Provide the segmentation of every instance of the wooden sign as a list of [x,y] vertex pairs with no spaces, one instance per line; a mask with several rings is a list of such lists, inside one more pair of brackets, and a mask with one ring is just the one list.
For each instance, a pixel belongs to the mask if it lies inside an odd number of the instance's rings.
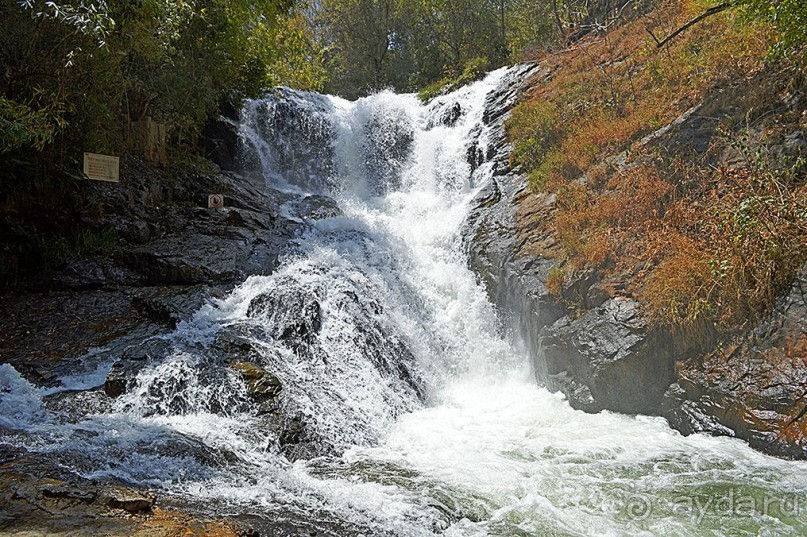
[[224,196],[217,194],[211,194],[208,198],[208,208],[224,208]]
[[110,156],[90,153],[84,153],[84,173],[89,179],[94,180],[112,182],[119,182],[119,157]]

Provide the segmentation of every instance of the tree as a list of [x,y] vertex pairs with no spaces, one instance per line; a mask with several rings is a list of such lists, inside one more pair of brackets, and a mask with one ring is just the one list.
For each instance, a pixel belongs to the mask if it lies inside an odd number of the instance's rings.
[[389,85],[391,76],[389,66],[392,57],[402,45],[401,41],[405,35],[403,28],[403,2],[399,0],[322,0],[318,14],[318,20],[323,33],[321,40],[331,43],[330,58],[330,66],[335,87],[339,92],[351,97]]
[[178,144],[193,144],[203,124],[224,98],[257,95],[267,87],[284,83],[317,90],[323,86],[325,74],[319,53],[309,38],[311,32],[303,13],[308,6],[293,0],[107,0],[24,1],[0,0],[3,30],[0,34],[0,57],[5,75],[0,83],[0,151],[43,149],[58,137],[61,141],[60,157],[75,155],[83,149],[124,151],[127,143],[127,123],[149,116],[169,126],[172,140]]
[[333,43],[332,56],[332,82],[328,89],[347,96],[355,96],[385,87],[411,91],[444,76],[455,76],[463,71],[468,62],[479,57],[487,58],[495,65],[502,65],[507,59],[507,45],[503,38],[504,0],[321,0],[318,16],[320,30],[324,36],[323,40]]

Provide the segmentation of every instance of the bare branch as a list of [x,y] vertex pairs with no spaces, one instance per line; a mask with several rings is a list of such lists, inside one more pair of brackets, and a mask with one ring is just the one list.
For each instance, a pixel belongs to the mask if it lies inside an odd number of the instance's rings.
[[[708,9],[703,13],[688,22],[660,41],[653,36],[654,39],[657,43],[657,48],[662,48],[664,45],[689,28],[706,18],[726,10],[735,6],[731,3],[725,3]],[[651,31],[651,36],[653,35]]]

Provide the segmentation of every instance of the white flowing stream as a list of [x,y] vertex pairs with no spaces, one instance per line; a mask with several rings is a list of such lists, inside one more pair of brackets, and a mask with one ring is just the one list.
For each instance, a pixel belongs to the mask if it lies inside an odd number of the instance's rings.
[[[115,477],[190,498],[223,514],[246,513],[271,520],[303,520],[339,535],[464,536],[571,535],[807,535],[807,464],[766,457],[736,439],[677,434],[662,418],[573,411],[562,397],[536,385],[528,357],[501,329],[501,323],[482,286],[468,267],[460,233],[475,195],[492,179],[489,164],[473,169],[467,160],[469,143],[484,148],[488,134],[482,120],[487,98],[511,73],[502,68],[476,83],[424,106],[415,96],[384,92],[353,102],[322,95],[288,92],[296,108],[310,112],[309,127],[331,129],[332,163],[301,163],[296,139],[266,141],[261,122],[273,113],[275,98],[248,103],[242,128],[271,187],[291,192],[322,194],[335,198],[342,214],[308,222],[309,229],[272,276],[251,277],[225,298],[208,304],[171,336],[173,350],[139,373],[138,386],[115,402],[114,411],[90,415],[72,424],[41,406],[46,390],[32,386],[8,365],[0,366],[0,422],[4,439],[35,451],[76,454],[71,468],[89,478]],[[332,448],[331,452],[291,462],[262,428],[237,374],[205,378],[206,348],[225,330],[236,328],[247,333],[318,440]],[[290,348],[271,330],[284,311],[276,306],[256,315],[249,307],[259,297],[277,297],[294,290],[289,305],[315,301],[322,317],[313,351]],[[178,443],[228,453],[227,464],[212,464],[184,449],[166,449]],[[96,386],[107,370],[64,380],[68,388]],[[164,389],[165,378],[183,378],[178,388]],[[327,168],[308,172],[301,178],[300,166]]]

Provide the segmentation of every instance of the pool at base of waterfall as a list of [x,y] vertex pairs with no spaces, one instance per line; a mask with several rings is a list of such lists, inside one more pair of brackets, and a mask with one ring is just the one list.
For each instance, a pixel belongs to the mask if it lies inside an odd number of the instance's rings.
[[[294,194],[284,211],[307,226],[270,276],[252,276],[223,298],[212,299],[171,334],[148,340],[149,357],[138,362],[133,385],[113,401],[95,391],[119,357],[87,359],[86,368],[62,379],[62,388],[35,387],[8,364],[0,365],[0,443],[46,457],[55,465],[89,480],[122,482],[144,487],[202,511],[245,518],[259,531],[279,523],[324,535],[474,536],[591,535],[807,535],[807,463],[781,460],[758,453],[737,439],[675,433],[662,418],[580,412],[536,384],[528,356],[500,319],[468,263],[460,232],[474,198],[506,164],[507,150],[497,126],[528,66],[496,70],[480,81],[423,105],[415,96],[384,92],[351,102],[335,97],[282,89],[245,105],[239,127],[244,148],[244,174],[264,178],[267,186]],[[54,407],[53,397],[76,393],[71,413]]]

